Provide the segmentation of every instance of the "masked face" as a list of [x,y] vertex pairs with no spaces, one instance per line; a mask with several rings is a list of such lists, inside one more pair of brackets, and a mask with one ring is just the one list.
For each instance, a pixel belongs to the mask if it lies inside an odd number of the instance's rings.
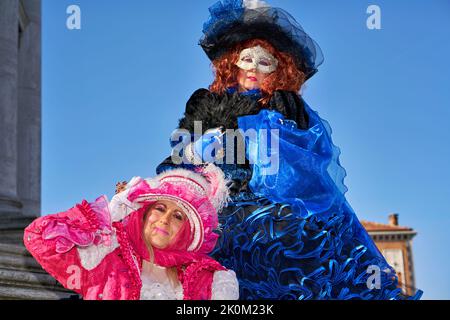
[[241,53],[239,59],[235,64],[240,68],[237,81],[239,86],[239,91],[245,91],[249,90],[260,89],[264,81],[272,72],[276,70],[278,63],[277,59],[274,57],[266,50],[260,46],[256,46],[256,47],[244,49]]
[[256,47],[244,49],[240,54],[239,61],[235,64],[241,69],[247,71],[253,70],[257,72],[265,74],[269,74],[273,72],[277,69],[278,64],[278,60],[265,49],[260,46],[256,46]]

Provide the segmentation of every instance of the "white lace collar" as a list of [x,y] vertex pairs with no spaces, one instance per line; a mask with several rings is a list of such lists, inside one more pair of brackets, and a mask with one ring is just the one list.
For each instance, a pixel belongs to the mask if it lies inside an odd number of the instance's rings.
[[183,300],[183,289],[181,284],[174,288],[167,275],[167,268],[156,265],[150,263],[144,260],[142,273],[141,274],[142,285],[141,292],[141,300]]

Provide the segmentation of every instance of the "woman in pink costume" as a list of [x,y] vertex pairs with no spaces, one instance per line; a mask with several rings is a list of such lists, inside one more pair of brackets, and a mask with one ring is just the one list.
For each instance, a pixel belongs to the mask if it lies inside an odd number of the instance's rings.
[[239,292],[238,283],[234,272],[225,268],[207,255],[214,247],[219,236],[214,232],[218,225],[217,214],[228,200],[228,191],[222,170],[213,165],[209,165],[194,172],[180,169],[161,174],[152,179],[133,178],[126,186],[125,190],[115,195],[109,203],[104,195],[91,204],[85,201],[64,212],[39,218],[25,229],[24,244],[42,267],[65,287],[78,293],[86,300],[147,300],[158,299],[181,300],[238,299]]

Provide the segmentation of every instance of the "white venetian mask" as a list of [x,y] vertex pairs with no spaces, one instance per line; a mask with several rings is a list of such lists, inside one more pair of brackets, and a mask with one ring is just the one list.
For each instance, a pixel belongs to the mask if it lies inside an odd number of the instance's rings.
[[255,69],[260,72],[265,74],[271,73],[277,69],[278,64],[278,60],[265,49],[258,45],[258,46],[251,48],[244,49],[240,54],[239,60],[236,64],[238,67],[244,70],[250,70]]

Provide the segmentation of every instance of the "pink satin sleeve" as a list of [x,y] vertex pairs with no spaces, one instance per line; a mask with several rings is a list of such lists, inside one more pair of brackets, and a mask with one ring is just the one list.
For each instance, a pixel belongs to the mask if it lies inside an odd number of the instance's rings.
[[106,198],[102,197],[90,204],[85,201],[78,205],[66,211],[56,214],[41,217],[32,222],[24,231],[24,243],[27,249],[42,267],[59,282],[66,288],[81,294],[83,285],[88,273],[90,273],[81,266],[79,255],[75,247],[87,247],[95,244],[104,243],[108,243],[110,239],[111,228]]

